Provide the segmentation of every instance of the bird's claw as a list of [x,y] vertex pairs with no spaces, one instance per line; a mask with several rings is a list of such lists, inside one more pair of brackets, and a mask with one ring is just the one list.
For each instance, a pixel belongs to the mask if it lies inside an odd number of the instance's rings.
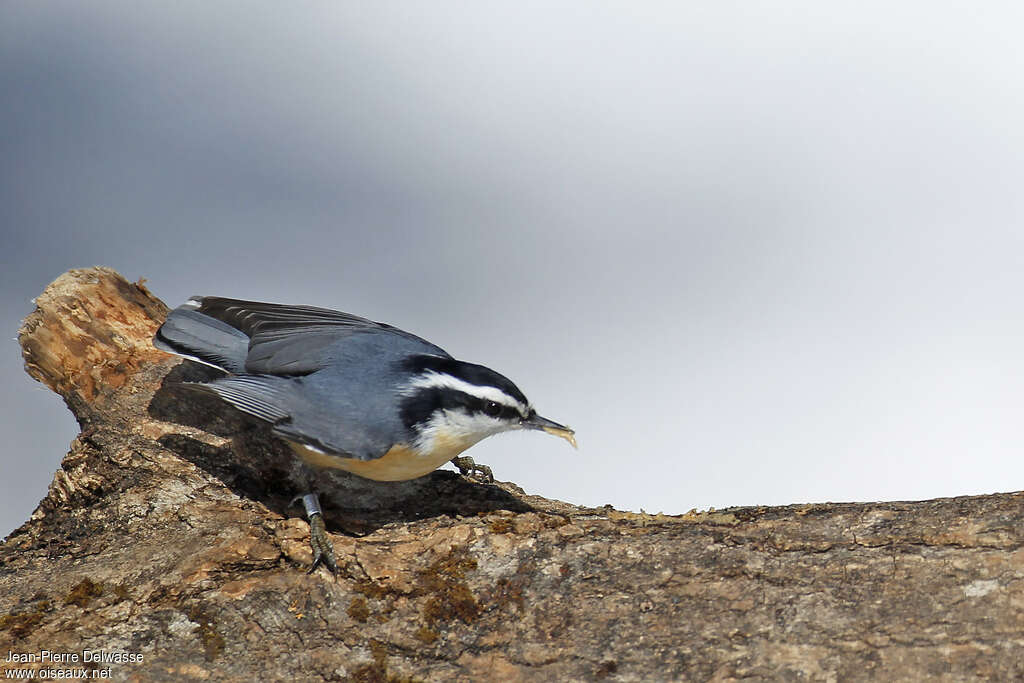
[[488,483],[494,482],[494,477],[491,468],[485,465],[477,464],[471,456],[457,456],[450,461],[459,471],[462,476],[473,478],[477,478],[476,474],[479,473],[479,478]]
[[308,493],[296,497],[291,501],[292,505],[301,501],[305,509],[310,528],[310,542],[313,560],[310,568],[307,573],[312,574],[320,565],[324,566],[334,575],[337,571],[337,565],[333,549],[333,545],[327,535],[321,507],[316,493]]
[[309,522],[310,528],[310,542],[312,550],[313,562],[307,573],[311,574],[321,565],[325,566],[332,574],[336,574],[338,570],[332,544],[327,535],[322,515],[317,513],[310,516]]

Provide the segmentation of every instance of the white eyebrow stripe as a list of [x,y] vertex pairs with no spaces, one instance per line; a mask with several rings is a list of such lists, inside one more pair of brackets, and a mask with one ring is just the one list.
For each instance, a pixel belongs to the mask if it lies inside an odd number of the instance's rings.
[[493,387],[476,385],[447,374],[431,370],[408,383],[402,390],[402,395],[410,395],[423,388],[450,388],[484,400],[490,400],[515,409],[522,414],[529,413],[529,406],[520,402],[499,389]]

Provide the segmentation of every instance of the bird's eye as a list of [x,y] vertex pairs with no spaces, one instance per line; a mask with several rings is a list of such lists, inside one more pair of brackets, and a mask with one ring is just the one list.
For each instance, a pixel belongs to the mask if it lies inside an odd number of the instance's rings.
[[483,408],[483,413],[491,417],[497,417],[501,414],[502,406],[498,403],[494,401],[485,401]]

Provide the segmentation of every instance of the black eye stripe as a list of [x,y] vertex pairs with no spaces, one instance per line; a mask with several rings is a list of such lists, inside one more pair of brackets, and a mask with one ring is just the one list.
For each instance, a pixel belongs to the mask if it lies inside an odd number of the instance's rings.
[[[404,398],[401,407],[401,414],[404,424],[410,428],[416,424],[426,423],[437,410],[460,410],[472,414],[481,414],[504,420],[517,420],[521,417],[517,408],[448,388],[433,387],[420,390]],[[497,411],[488,407],[488,403],[497,406]]]
[[486,400],[482,402],[481,412],[491,417],[506,420],[514,420],[521,417],[517,408],[501,403],[494,401]]

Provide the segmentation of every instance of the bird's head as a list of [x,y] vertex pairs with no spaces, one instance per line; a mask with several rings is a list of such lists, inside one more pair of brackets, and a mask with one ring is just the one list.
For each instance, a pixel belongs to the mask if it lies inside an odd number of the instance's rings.
[[453,456],[489,436],[506,431],[525,429],[539,430],[565,439],[576,448],[574,430],[538,415],[524,395],[508,378],[484,366],[438,356],[418,355],[407,360],[404,369],[411,377],[400,389],[401,416],[406,425],[415,435],[414,446],[423,453],[431,453],[440,449],[453,450]]

